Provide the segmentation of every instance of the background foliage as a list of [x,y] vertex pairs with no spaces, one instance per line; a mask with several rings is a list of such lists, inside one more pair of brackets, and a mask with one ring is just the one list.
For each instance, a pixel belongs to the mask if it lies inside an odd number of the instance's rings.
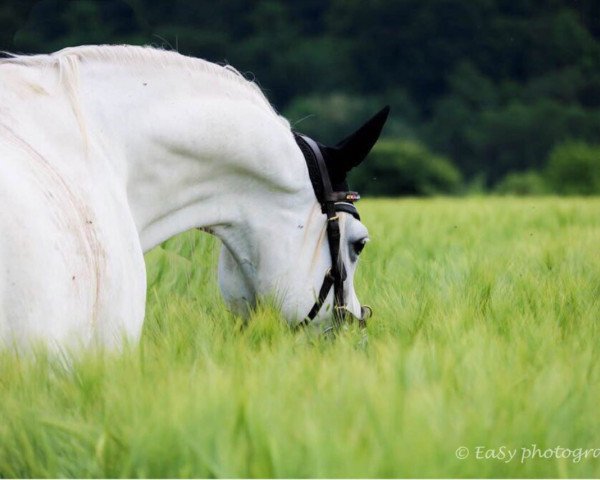
[[[388,137],[420,143],[425,160],[437,153],[453,162],[467,180],[477,178],[488,186],[498,183],[506,174],[545,169],[550,152],[558,145],[574,141],[600,144],[600,3],[595,0],[386,0],[364,2],[357,0],[248,1],[128,0],[28,0],[0,4],[0,49],[19,52],[50,52],[69,45],[88,43],[154,44],[218,62],[228,62],[258,81],[277,108],[302,130],[329,142],[336,141],[385,103],[392,104],[393,117],[385,132]],[[379,193],[424,194],[433,192],[422,184],[405,189],[404,169],[395,172],[398,183],[391,191],[388,185]],[[544,189],[562,193],[598,193],[598,188],[562,188],[553,178]],[[364,177],[374,176],[368,165],[364,165]],[[515,181],[506,181],[502,187],[505,191]],[[563,157],[574,149],[562,150]]]

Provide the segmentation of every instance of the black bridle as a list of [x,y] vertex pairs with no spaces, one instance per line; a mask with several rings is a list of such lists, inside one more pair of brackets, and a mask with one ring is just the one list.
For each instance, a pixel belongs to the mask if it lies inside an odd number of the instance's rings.
[[314,140],[302,134],[294,133],[295,139],[305,158],[315,193],[323,212],[327,217],[327,235],[331,257],[331,267],[327,270],[316,301],[306,317],[298,324],[303,327],[313,321],[319,312],[332,288],[334,296],[333,301],[333,312],[334,326],[338,326],[346,320],[356,319],[361,327],[366,326],[366,320],[371,316],[372,310],[367,306],[362,306],[360,319],[349,311],[345,302],[344,283],[347,277],[347,272],[340,255],[341,236],[338,212],[345,212],[360,220],[358,212],[353,203],[360,199],[359,193],[349,191],[334,191],[332,185],[329,173],[320,147]]

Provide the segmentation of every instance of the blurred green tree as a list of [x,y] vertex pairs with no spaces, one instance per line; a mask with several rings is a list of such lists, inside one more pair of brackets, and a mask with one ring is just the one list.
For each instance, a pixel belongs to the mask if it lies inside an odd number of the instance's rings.
[[458,193],[462,185],[462,175],[447,158],[435,154],[419,143],[412,141],[401,141],[383,140],[376,145],[365,162],[351,172],[349,179],[351,188],[356,189],[363,194],[372,195],[395,196],[402,195],[421,196],[441,194],[453,194]]
[[561,144],[554,148],[549,157],[548,164],[545,171],[549,183],[556,192],[568,195],[587,195],[600,194],[600,146],[586,144],[582,142],[572,141]]
[[528,196],[529,195],[542,195],[549,192],[548,186],[542,174],[536,171],[529,170],[524,172],[510,172],[495,186],[494,191],[499,194],[506,195]]

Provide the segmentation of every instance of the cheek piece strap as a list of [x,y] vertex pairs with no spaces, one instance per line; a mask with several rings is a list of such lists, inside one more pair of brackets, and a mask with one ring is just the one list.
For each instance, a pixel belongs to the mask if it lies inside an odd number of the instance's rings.
[[297,326],[306,326],[314,320],[321,309],[329,293],[333,287],[333,315],[334,327],[338,327],[345,321],[357,320],[361,327],[365,327],[367,319],[373,314],[369,306],[361,306],[361,314],[358,318],[347,308],[344,292],[344,282],[347,278],[347,272],[340,255],[341,236],[338,212],[343,212],[353,215],[356,219],[361,220],[358,212],[353,203],[361,198],[358,193],[349,191],[333,191],[330,178],[323,155],[319,146],[314,140],[302,134],[294,133],[296,141],[304,155],[317,199],[321,205],[322,211],[327,217],[327,235],[331,259],[331,267],[327,270],[316,301],[306,317]]

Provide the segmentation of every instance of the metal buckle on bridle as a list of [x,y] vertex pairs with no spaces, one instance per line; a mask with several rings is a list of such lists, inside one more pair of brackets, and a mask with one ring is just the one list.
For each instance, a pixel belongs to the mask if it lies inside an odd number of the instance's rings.
[[361,306],[360,318],[356,317],[348,308],[344,297],[344,282],[347,276],[346,270],[340,259],[340,241],[339,212],[345,212],[360,220],[358,213],[352,202],[360,200],[360,195],[356,192],[348,192],[333,191],[331,182],[321,150],[315,141],[301,134],[295,134],[295,138],[305,157],[315,193],[323,211],[327,216],[327,234],[332,264],[326,273],[317,300],[306,317],[300,322],[299,326],[307,325],[316,317],[329,293],[333,287],[333,325],[338,326],[345,321],[357,320],[360,327],[366,327],[366,320],[372,316],[372,309],[368,306]]

